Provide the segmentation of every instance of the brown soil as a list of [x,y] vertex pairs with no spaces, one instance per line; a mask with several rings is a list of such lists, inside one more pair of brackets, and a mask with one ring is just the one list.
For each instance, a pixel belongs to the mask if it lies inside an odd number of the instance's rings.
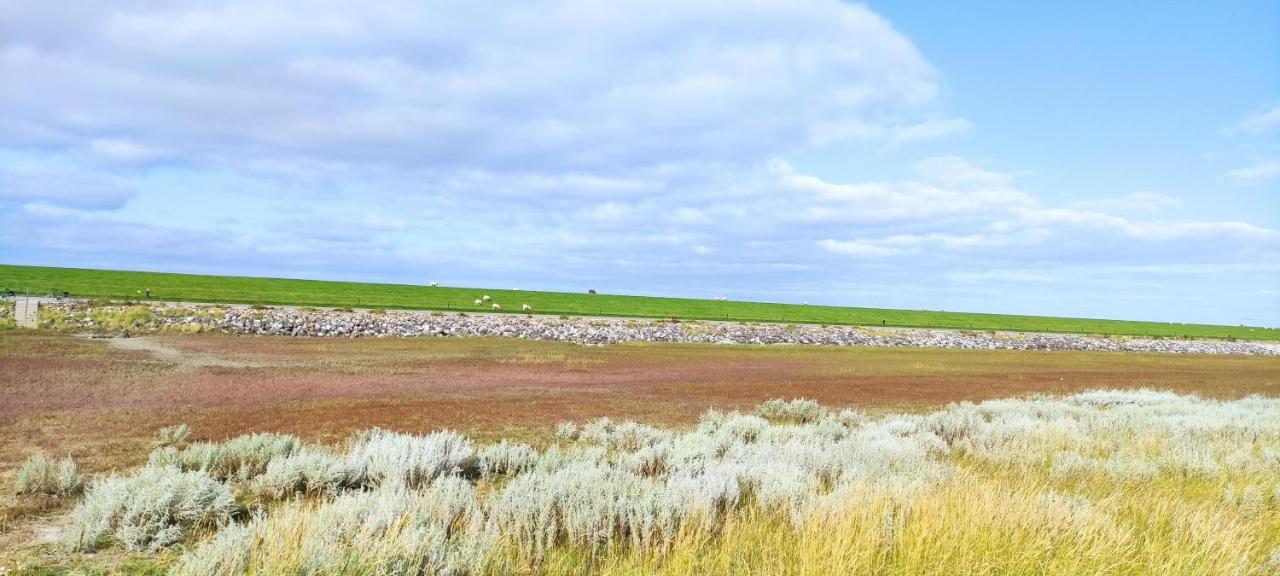
[[0,337],[0,489],[20,459],[37,449],[73,454],[90,471],[141,463],[157,428],[185,421],[200,438],[221,438],[253,431],[281,431],[330,442],[372,425],[415,432],[451,426],[486,440],[504,436],[540,439],[556,422],[608,416],[671,425],[688,424],[709,407],[746,409],[771,397],[810,397],[830,405],[855,405],[867,409],[919,409],[956,401],[1101,388],[1152,387],[1219,397],[1280,393],[1280,359],[1069,352],[1035,352],[796,347],[628,345],[599,348],[520,340],[431,338],[360,340],[261,338],[214,335],[160,336],[126,346],[60,335],[11,333]]

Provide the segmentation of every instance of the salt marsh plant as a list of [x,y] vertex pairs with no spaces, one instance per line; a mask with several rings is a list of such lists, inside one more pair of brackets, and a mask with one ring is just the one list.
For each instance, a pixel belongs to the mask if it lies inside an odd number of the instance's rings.
[[[263,466],[222,469],[217,478],[167,467],[138,473],[163,476],[187,474],[208,493],[216,487],[266,496],[262,511],[223,528],[230,491],[188,507],[202,514],[125,514],[119,510],[153,506],[152,484],[118,477],[93,486],[76,515],[82,542],[102,543],[110,532],[127,547],[151,549],[180,541],[192,530],[201,532],[174,568],[183,574],[302,573],[418,574],[599,573],[737,574],[741,573],[854,574],[1265,574],[1280,543],[1280,400],[1255,397],[1223,402],[1150,391],[1097,391],[1061,398],[1039,397],[951,405],[936,412],[869,417],[856,411],[830,411],[810,401],[768,402],[752,414],[708,411],[690,430],[668,430],[606,419],[561,427],[558,442],[542,450],[508,441],[481,447],[451,430],[420,436],[373,430],[350,439],[344,451],[304,445],[274,454]],[[121,528],[125,518],[165,518],[161,528]],[[156,460],[182,455],[171,447]]]
[[515,475],[532,469],[538,462],[538,451],[526,444],[510,443],[503,439],[501,442],[487,446],[480,450],[478,457],[478,465],[481,474],[486,476],[507,475]]
[[155,467],[147,466],[128,476],[111,476],[96,482],[87,490],[83,500],[72,512],[72,525],[63,532],[64,542],[72,549],[94,551],[112,537],[129,550],[156,550],[183,540],[190,530],[216,527],[228,521],[235,508],[234,498],[230,488],[200,471],[185,472],[173,467]]
[[466,574],[478,570],[487,548],[471,485],[461,479],[444,477],[413,491],[402,484],[388,484],[371,491],[354,491],[323,502],[300,501],[287,504],[267,515],[257,515],[247,522],[224,529],[204,545],[182,558],[174,573],[184,575],[242,574],[251,571],[274,574]]
[[819,403],[813,400],[800,398],[789,401],[778,399],[771,399],[759,405],[756,410],[756,414],[771,421],[777,422],[804,423],[814,422],[824,415],[825,411]]
[[259,495],[274,499],[282,499],[294,496],[334,495],[346,488],[355,487],[360,481],[360,470],[346,458],[320,448],[306,447],[290,455],[272,459],[261,475],[253,479],[252,488]]
[[82,486],[82,479],[72,458],[68,456],[57,462],[42,453],[37,453],[24,462],[17,473],[16,486],[18,495],[37,495],[64,496],[78,492]]
[[158,432],[158,439],[154,447],[171,447],[180,448],[185,446],[192,430],[187,424],[180,424],[178,425],[161,428]]
[[301,448],[301,443],[295,436],[263,433],[232,438],[224,442],[202,442],[194,443],[180,450],[170,445],[163,445],[152,453],[149,463],[161,466],[170,465],[179,467],[184,470],[201,470],[221,480],[232,479],[241,480],[251,478],[262,473],[273,459],[289,456]]
[[423,436],[404,434],[375,429],[353,441],[347,456],[355,474],[362,484],[379,485],[386,483],[397,483],[412,487],[424,485],[441,476],[473,471],[475,466],[475,448],[471,440],[454,431],[446,430]]

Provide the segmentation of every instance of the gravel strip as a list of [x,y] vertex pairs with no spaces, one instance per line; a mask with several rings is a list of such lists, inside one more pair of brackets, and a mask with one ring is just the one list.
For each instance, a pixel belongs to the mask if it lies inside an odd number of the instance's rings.
[[[291,308],[253,309],[242,307],[153,304],[148,319],[136,322],[127,329],[133,333],[168,331],[215,331],[242,335],[351,338],[436,336],[501,337],[559,341],[588,345],[601,345],[630,342],[907,347],[997,350],[1062,350],[1280,356],[1280,342],[1199,340],[1129,337],[1108,337],[1068,334],[970,331],[787,324],[685,321],[680,323],[647,319],[562,317],[508,314],[471,314],[405,311],[374,312]],[[46,304],[50,311],[66,315],[65,328],[76,330],[103,330],[93,320],[87,305],[80,303]],[[91,311],[100,314],[125,313],[129,306],[99,306]]]

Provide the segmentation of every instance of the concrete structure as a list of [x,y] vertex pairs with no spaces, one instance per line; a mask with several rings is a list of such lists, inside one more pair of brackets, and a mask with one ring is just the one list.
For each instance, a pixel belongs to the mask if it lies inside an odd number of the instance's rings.
[[40,300],[36,298],[26,297],[18,297],[15,304],[15,314],[17,325],[24,328],[38,328],[38,311]]

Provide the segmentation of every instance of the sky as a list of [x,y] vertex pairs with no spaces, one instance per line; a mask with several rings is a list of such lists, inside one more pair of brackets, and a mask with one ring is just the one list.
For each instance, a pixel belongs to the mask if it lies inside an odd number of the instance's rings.
[[27,2],[0,0],[0,263],[577,291],[904,308],[1280,326],[1280,4],[1273,2],[1075,2],[1065,6],[1013,1],[844,3],[835,0],[438,2],[434,1]]

